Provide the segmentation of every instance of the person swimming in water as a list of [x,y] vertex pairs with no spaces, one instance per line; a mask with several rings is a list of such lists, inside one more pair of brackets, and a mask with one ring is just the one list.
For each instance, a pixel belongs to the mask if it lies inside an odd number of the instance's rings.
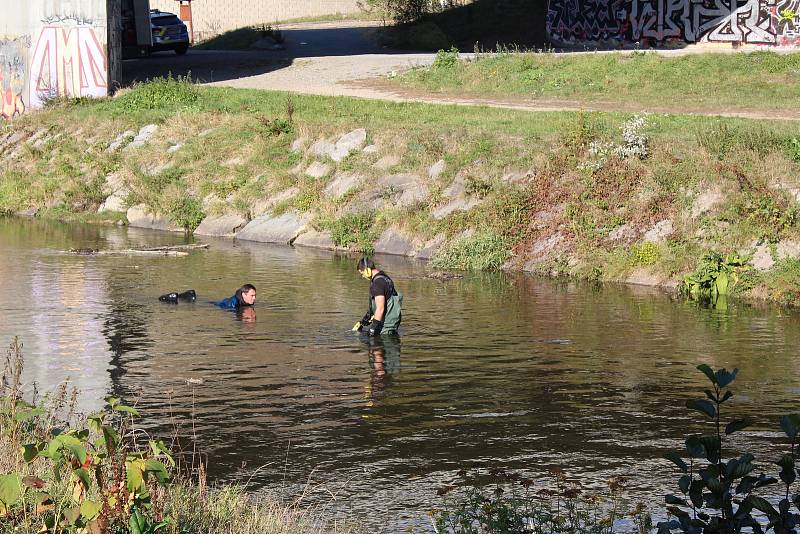
[[231,310],[239,310],[244,308],[251,307],[255,304],[257,294],[256,287],[250,283],[244,285],[236,291],[234,295],[215,303],[220,308]]

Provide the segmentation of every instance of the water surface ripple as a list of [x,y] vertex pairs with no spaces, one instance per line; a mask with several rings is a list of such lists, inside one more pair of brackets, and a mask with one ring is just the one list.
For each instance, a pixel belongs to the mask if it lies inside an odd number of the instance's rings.
[[[75,256],[61,252],[72,247],[113,248],[186,242],[184,236],[127,229],[0,219],[0,341],[19,335],[25,344],[27,381],[47,391],[67,377],[84,392],[84,409],[96,409],[107,395],[120,396],[142,408],[148,432],[167,437],[176,429],[188,444],[195,435],[214,481],[236,481],[292,498],[302,494],[336,514],[358,519],[372,532],[394,532],[409,526],[427,527],[426,512],[440,502],[435,490],[458,479],[457,472],[478,462],[542,477],[554,466],[601,489],[612,474],[628,477],[631,497],[659,502],[673,474],[659,455],[677,444],[686,428],[698,428],[682,404],[702,386],[697,363],[741,368],[734,409],[760,423],[743,441],[752,442],[757,431],[771,439],[776,415],[797,407],[799,315],[734,303],[726,310],[710,310],[646,289],[606,287],[517,276],[477,274],[445,283],[425,278],[425,266],[399,259],[380,258],[405,296],[403,335],[400,343],[371,344],[348,331],[366,307],[367,285],[355,275],[353,259],[308,250],[211,240],[211,249],[185,257]],[[216,309],[208,301],[229,296],[243,282],[253,282],[260,290],[255,319]],[[165,305],[157,301],[159,293],[194,288],[200,297],[196,304]]]

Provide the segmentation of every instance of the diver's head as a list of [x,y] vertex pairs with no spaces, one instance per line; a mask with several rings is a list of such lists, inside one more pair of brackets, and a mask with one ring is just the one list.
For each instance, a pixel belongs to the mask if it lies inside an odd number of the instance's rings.
[[371,280],[373,276],[377,271],[375,263],[368,257],[364,256],[359,261],[357,265],[357,269],[361,276],[367,280]]
[[256,287],[251,284],[244,284],[237,292],[240,297],[243,304],[248,306],[252,306],[256,300]]

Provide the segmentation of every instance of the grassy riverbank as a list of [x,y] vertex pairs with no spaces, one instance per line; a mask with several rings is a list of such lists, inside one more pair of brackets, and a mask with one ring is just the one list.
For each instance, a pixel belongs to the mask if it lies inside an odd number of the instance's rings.
[[[305,217],[307,228],[333,245],[368,251],[401,240],[407,245],[400,253],[413,255],[428,247],[438,268],[522,269],[544,274],[673,286],[696,269],[731,272],[731,293],[792,303],[800,296],[800,123],[791,121],[754,121],[682,115],[651,115],[641,120],[622,113],[531,113],[500,109],[395,103],[194,86],[183,82],[162,80],[126,91],[111,100],[62,102],[4,125],[0,145],[0,213],[26,212],[60,218],[85,217],[124,221],[126,208],[134,205],[169,219],[173,224],[192,231],[204,218],[232,214],[244,220],[284,214]],[[367,137],[345,157],[334,160],[321,139],[337,140],[344,134],[363,127]],[[134,134],[151,123],[158,129],[138,147],[127,146]],[[97,209],[114,192],[120,212],[96,214]],[[710,266],[707,254],[739,254],[745,266],[732,259]],[[119,150],[108,149],[115,140],[121,140]]]
[[772,52],[690,54],[679,56],[666,56],[651,52],[566,55],[546,53],[515,53],[481,54],[470,60],[457,61],[457,53],[442,53],[433,68],[417,68],[391,80],[399,87],[458,96],[507,97],[511,95],[526,99],[601,105],[616,109],[627,109],[640,107],[677,112],[713,112],[757,111],[794,113],[794,101],[800,97],[800,53],[780,55]]
[[199,458],[183,456],[160,441],[138,442],[134,436],[147,433],[137,427],[138,413],[135,408],[121,404],[119,399],[109,399],[106,411],[86,416],[77,414],[75,409],[78,392],[63,384],[43,398],[32,398],[22,385],[21,377],[24,363],[21,344],[13,340],[0,373],[0,533],[68,532],[153,534],[157,532],[179,532],[183,534],[265,534],[276,533],[313,534],[325,532],[350,533],[356,530],[328,521],[316,510],[279,502],[268,497],[248,494],[239,486],[208,487]]

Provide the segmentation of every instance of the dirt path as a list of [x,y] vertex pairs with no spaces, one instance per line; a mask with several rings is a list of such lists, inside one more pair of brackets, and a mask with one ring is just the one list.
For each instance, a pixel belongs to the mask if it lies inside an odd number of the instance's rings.
[[[436,54],[397,52],[378,46],[372,36],[378,23],[359,21],[339,21],[330,23],[303,23],[280,27],[285,39],[285,49],[277,51],[192,51],[184,57],[165,56],[137,61],[128,80],[149,78],[159,72],[190,73],[198,82],[227,87],[286,91],[327,96],[343,96],[391,101],[493,107],[539,112],[569,111],[642,112],[690,114],[769,120],[800,120],[800,112],[735,109],[712,110],[688,108],[684,105],[646,106],[629,103],[532,99],[519,96],[497,97],[484,97],[469,95],[446,95],[399,88],[388,80],[391,75],[409,68],[431,65]],[[704,50],[683,49],[659,52],[668,55],[700,53]]]

